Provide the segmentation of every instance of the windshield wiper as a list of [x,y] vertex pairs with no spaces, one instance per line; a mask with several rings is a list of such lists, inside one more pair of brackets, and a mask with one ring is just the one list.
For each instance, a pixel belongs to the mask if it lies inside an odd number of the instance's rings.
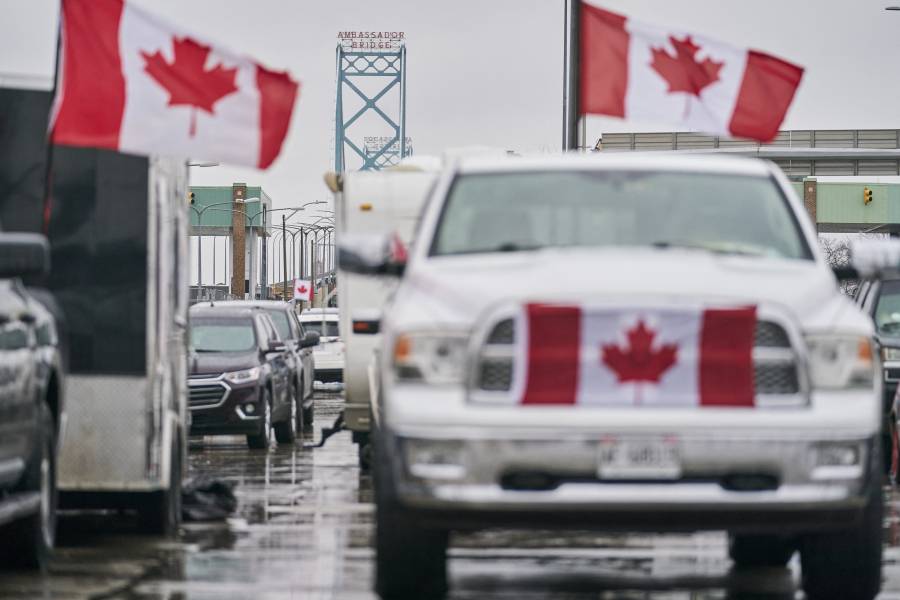
[[736,244],[726,243],[708,243],[686,242],[657,241],[650,244],[652,247],[661,249],[678,248],[702,250],[716,254],[755,256],[763,256],[767,253],[761,249],[753,247]]

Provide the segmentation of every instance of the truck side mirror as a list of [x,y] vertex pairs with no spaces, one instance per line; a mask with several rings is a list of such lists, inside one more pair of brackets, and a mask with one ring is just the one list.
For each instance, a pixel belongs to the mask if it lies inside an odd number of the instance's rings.
[[840,280],[855,279],[876,279],[888,275],[900,275],[900,240],[892,239],[865,239],[852,241],[850,248],[850,266],[834,267],[835,274]]
[[0,233],[0,278],[7,278],[42,274],[48,272],[50,262],[48,242],[45,237],[39,234],[25,233]]
[[351,273],[373,275],[386,275],[401,276],[406,267],[407,255],[405,246],[396,234],[340,234],[338,245],[338,268]]
[[307,348],[312,347],[318,345],[320,340],[320,336],[318,332],[312,331],[307,331],[304,336],[300,341],[299,344],[301,348]]

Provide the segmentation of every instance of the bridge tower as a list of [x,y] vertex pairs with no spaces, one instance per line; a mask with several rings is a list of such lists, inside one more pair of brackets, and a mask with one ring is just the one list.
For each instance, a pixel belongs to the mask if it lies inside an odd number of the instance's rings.
[[[401,42],[385,49],[358,49],[344,43],[338,43],[336,51],[337,77],[334,168],[336,172],[351,170],[377,170],[396,164],[411,153],[406,134],[406,46]],[[374,44],[359,44],[368,47]]]

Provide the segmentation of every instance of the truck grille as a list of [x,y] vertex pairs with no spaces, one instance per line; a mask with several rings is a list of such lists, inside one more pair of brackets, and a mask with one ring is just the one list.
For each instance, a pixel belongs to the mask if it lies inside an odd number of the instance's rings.
[[[754,367],[755,390],[757,395],[792,395],[799,394],[801,390],[800,380],[795,359],[792,352],[784,353],[791,350],[791,344],[787,333],[781,325],[770,321],[758,321],[755,333],[755,348],[764,350],[756,360]],[[514,364],[515,321],[511,319],[504,319],[495,324],[487,336],[476,366],[476,388],[481,391],[490,392],[509,392],[513,386]]]
[[197,408],[213,406],[217,405],[223,401],[228,390],[226,386],[221,383],[199,384],[191,383],[189,387],[189,406],[192,408]]

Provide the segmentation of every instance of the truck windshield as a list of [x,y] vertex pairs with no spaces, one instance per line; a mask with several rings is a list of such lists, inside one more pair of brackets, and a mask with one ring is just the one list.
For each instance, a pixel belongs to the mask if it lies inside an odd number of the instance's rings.
[[774,181],[766,177],[692,173],[637,171],[569,171],[563,172],[495,173],[462,175],[456,179],[444,209],[431,250],[431,255],[444,255],[531,250],[547,247],[611,246],[689,247],[720,253],[771,256],[796,259],[812,258],[782,193]]
[[191,322],[191,339],[193,348],[197,352],[248,352],[256,348],[256,342],[253,324],[250,319],[198,319]]
[[321,337],[339,337],[339,322],[335,320],[333,321],[326,321],[304,321],[303,325],[306,330],[318,332]]

